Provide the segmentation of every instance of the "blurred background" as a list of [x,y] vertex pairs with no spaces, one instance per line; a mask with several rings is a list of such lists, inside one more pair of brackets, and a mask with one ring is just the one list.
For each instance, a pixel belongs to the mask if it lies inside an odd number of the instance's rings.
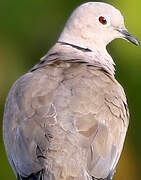
[[[40,58],[44,55],[55,42],[63,28],[66,21],[74,8],[75,8],[82,3],[88,1],[78,0],[25,0],[21,1],[17,0],[1,0],[0,3],[0,134],[0,180],[16,180],[15,176],[8,162],[5,152],[2,137],[2,122],[5,99],[11,86],[16,79],[29,70],[32,66],[38,62]],[[141,180],[141,47],[137,47],[122,40],[115,40],[108,46],[108,50],[112,56],[116,63],[116,77],[123,86],[127,95],[131,118],[130,119],[130,124],[125,144],[121,158],[118,165],[114,180]],[[125,18],[125,24],[129,31],[141,40],[141,0],[136,0],[132,1],[126,0],[107,0],[103,2],[109,3],[120,9]]]

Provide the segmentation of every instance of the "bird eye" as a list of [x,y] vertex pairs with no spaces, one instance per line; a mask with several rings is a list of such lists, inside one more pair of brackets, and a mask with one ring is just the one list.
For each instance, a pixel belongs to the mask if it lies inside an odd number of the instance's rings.
[[108,27],[110,25],[110,21],[111,21],[110,17],[106,15],[100,15],[99,17],[98,15],[97,21],[100,25],[104,27]]
[[101,16],[99,18],[99,22],[104,25],[108,24],[107,23],[107,21],[105,17]]

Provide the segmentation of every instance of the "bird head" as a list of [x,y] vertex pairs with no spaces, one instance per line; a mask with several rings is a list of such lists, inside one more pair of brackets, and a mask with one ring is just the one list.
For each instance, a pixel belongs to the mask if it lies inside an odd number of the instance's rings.
[[106,47],[111,41],[117,38],[121,38],[131,42],[136,45],[138,46],[140,44],[138,40],[132,35],[129,33],[125,27],[124,23],[124,19],[119,10],[108,4],[100,2],[90,2],[83,4],[76,9],[72,14],[67,23],[59,39],[59,41],[61,41],[77,45],[83,47],[88,48],[92,50],[98,48],[96,49],[101,49]]

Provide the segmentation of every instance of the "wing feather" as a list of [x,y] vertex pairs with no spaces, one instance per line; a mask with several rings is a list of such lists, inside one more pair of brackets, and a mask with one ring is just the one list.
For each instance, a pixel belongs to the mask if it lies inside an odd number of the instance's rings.
[[48,64],[28,73],[20,78],[13,86],[8,96],[5,109],[4,118],[4,134],[5,144],[9,160],[11,163],[16,174],[25,177],[35,174],[43,169],[47,169],[57,177],[59,173],[63,177],[71,176],[74,177],[78,177],[81,173],[81,178],[84,169],[92,176],[96,178],[106,178],[115,168],[121,152],[128,124],[128,111],[125,94],[118,82],[116,81],[100,68],[82,63],[78,62],[72,62],[56,61],[56,62]]

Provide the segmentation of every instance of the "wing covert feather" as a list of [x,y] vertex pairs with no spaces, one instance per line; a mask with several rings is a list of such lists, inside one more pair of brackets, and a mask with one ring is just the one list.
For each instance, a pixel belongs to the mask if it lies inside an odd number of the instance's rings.
[[[7,149],[11,149],[8,153],[11,164],[14,163],[14,171],[24,176],[27,176],[44,168],[48,169],[53,173],[57,172],[56,174],[63,172],[64,177],[69,173],[75,177],[85,168],[91,176],[98,178],[106,178],[115,167],[119,158],[122,148],[128,124],[128,111],[125,94],[118,82],[116,81],[100,68],[80,63],[58,61],[28,73],[19,79],[12,88],[7,99],[6,108],[7,110],[4,115],[6,129],[4,129],[4,133]],[[57,157],[62,170],[59,169],[59,165],[54,163]],[[11,135],[12,142],[9,142],[9,138],[7,134]],[[76,164],[79,164],[79,168],[76,168]],[[7,130],[10,133],[5,133]]]

